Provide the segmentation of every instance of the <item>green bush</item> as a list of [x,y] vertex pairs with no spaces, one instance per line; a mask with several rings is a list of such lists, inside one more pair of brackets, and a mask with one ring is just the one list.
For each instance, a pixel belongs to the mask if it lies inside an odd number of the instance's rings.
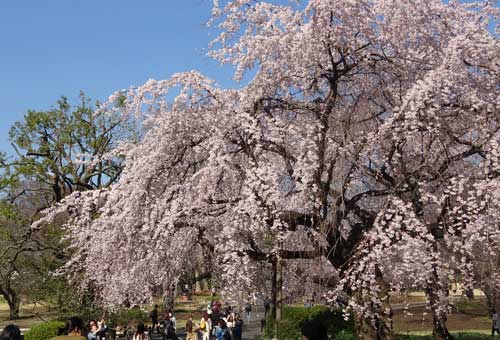
[[65,323],[60,321],[49,321],[33,326],[30,330],[25,333],[24,340],[47,340],[60,334],[61,334],[65,327]]
[[140,323],[144,323],[149,320],[148,313],[144,311],[137,307],[130,309],[125,309],[119,310],[112,314],[108,318],[108,324],[112,327],[123,326],[121,327],[128,326],[134,326]]
[[343,330],[339,332],[334,336],[334,339],[337,340],[354,340],[355,338],[354,334],[352,332]]
[[[323,306],[304,307],[298,306],[285,306],[283,310],[283,315],[282,320],[278,328],[279,338],[289,340],[302,339],[300,328],[305,322],[310,321],[321,323],[327,329],[329,338],[334,340],[339,334],[339,339],[352,339],[353,325],[352,319],[345,321],[341,310],[333,309]],[[267,319],[264,334],[268,337],[272,337],[274,330],[274,322],[270,314]]]

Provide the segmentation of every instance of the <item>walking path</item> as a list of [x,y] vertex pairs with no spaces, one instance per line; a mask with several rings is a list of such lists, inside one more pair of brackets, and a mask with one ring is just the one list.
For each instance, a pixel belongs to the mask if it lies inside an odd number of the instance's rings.
[[242,316],[244,321],[243,330],[243,337],[242,335],[243,340],[252,340],[261,335],[261,330],[260,332],[261,325],[260,320],[264,318],[264,310],[263,306],[256,306],[254,305],[252,310],[250,322],[247,322],[245,312]]
[[[253,340],[261,337],[261,330],[260,332],[261,325],[261,321],[264,317],[264,310],[263,306],[252,306],[252,309],[250,321],[248,323],[246,313],[244,313],[241,316],[244,322],[243,326],[242,339],[245,340]],[[183,326],[180,327],[178,327],[179,332],[177,334],[180,340],[186,339],[186,334]],[[154,340],[162,340],[162,335],[157,333],[153,333],[151,339]],[[213,336],[211,339],[215,339]]]

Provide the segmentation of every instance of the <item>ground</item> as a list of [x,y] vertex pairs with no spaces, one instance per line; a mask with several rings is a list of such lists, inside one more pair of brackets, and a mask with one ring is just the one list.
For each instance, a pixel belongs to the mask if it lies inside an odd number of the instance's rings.
[[[459,300],[453,303],[453,309],[449,317],[448,326],[451,332],[455,332],[474,331],[489,334],[491,331],[491,322],[489,318],[487,308],[483,299],[478,299],[471,302],[464,300]],[[404,334],[430,334],[432,331],[432,315],[419,298],[409,298],[409,305],[401,303],[394,304],[394,327],[397,333]],[[186,301],[178,300],[176,303],[175,312],[179,329],[183,329],[187,319],[192,315],[195,321],[200,320],[202,312],[204,311],[208,302],[208,296],[204,295],[194,295],[191,301]],[[47,320],[51,317],[43,307],[44,306],[22,305],[21,312],[21,319],[14,322],[23,329],[27,329],[33,325]],[[261,308],[256,310],[253,316],[253,322],[245,324],[244,333],[246,339],[252,339],[258,336],[260,328],[259,321],[263,316],[263,310]],[[12,322],[8,320],[8,306],[4,303],[0,303],[0,328]],[[145,310],[150,310],[151,306],[145,306]]]
[[[460,300],[453,303],[453,308],[449,317],[447,324],[450,331],[457,332],[471,331],[491,334],[491,322],[485,302],[481,299],[470,302]],[[428,334],[432,332],[432,317],[430,310],[418,303],[414,303],[412,307],[407,310],[403,308],[396,308],[394,312],[394,328],[397,333]]]

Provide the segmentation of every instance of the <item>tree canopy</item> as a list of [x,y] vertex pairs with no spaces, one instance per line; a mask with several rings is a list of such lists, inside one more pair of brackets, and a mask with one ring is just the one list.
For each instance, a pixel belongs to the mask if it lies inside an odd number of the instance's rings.
[[[118,108],[125,115],[143,116],[148,131],[137,145],[127,151],[120,180],[109,188],[73,194],[47,212],[46,221],[69,209],[73,217],[67,225],[75,255],[67,267],[88,273],[78,280],[83,287],[92,283],[107,304],[138,303],[150,297],[157,287],[169,288],[182,272],[184,261],[194,250],[193,244],[210,248],[217,260],[219,283],[228,288],[235,285],[241,290],[257,289],[262,266],[269,269],[281,260],[325,258],[335,271],[327,281],[329,302],[345,300],[356,318],[358,332],[367,338],[391,338],[389,296],[407,288],[425,289],[433,312],[437,336],[448,338],[446,293],[449,278],[458,275],[468,287],[477,283],[476,268],[496,265],[500,240],[499,217],[500,44],[497,35],[487,28],[498,20],[498,9],[488,2],[394,1],[389,0],[347,1],[311,0],[302,5],[245,0],[237,1],[214,1],[212,24],[220,28],[220,35],[214,40],[210,54],[220,62],[235,64],[236,80],[252,69],[253,79],[240,89],[222,89],[196,71],[176,74],[170,80],[150,80],[146,84],[111,97],[107,108],[112,111],[119,96],[125,95]],[[497,271],[488,279],[498,291],[500,283]],[[314,280],[312,273],[296,271],[305,280]],[[285,285],[300,284],[301,280],[293,277]],[[96,265],[103,270],[91,271]]]

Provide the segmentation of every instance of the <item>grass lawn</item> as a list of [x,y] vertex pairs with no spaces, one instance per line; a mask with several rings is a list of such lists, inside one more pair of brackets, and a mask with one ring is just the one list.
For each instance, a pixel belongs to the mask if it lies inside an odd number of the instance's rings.
[[9,310],[8,305],[4,300],[0,302],[0,326],[2,329],[9,324],[14,323],[22,329],[30,328],[34,325],[42,322],[50,320],[52,316],[43,306],[39,305],[25,304],[21,304],[20,319],[13,321],[15,322],[9,320]]
[[[448,328],[451,332],[474,332],[478,333],[491,334],[491,321],[488,314],[487,306],[483,300],[475,300],[471,302],[461,300],[453,304],[454,307],[449,315],[447,324]],[[401,310],[394,311],[394,328],[397,333],[406,334],[427,335],[432,333],[432,315],[430,310],[425,307],[410,308],[407,312]]]

